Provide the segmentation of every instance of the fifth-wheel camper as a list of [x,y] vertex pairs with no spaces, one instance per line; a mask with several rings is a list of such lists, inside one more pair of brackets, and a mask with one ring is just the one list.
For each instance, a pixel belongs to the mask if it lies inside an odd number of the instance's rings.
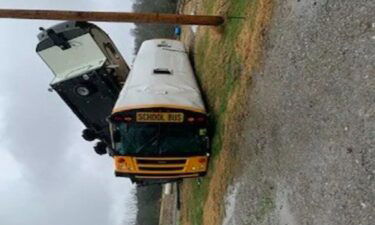
[[37,46],[36,51],[43,60],[54,73],[54,77],[50,84],[51,88],[56,92],[84,124],[86,126],[82,134],[83,138],[89,141],[99,140],[94,148],[98,154],[105,154],[110,144],[110,137],[107,119],[111,112],[129,72],[129,67],[108,35],[101,29],[93,24],[85,22],[71,22],[60,23],[50,28],[46,29],[41,28],[41,32],[38,36],[39,42]]

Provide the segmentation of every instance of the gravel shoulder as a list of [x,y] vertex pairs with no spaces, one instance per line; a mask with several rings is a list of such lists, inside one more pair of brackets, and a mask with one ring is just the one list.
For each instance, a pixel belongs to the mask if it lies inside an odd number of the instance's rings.
[[375,0],[315,0],[275,0],[272,20],[265,47],[263,68],[253,75],[253,81],[249,97],[249,114],[244,135],[245,140],[238,154],[241,161],[238,167],[234,183],[227,193],[227,206],[223,225],[268,224],[292,225],[296,224],[371,225],[375,219],[375,111]]

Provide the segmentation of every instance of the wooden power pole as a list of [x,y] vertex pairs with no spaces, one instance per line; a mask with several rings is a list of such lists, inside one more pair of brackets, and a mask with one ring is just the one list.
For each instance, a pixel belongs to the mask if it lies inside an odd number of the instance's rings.
[[220,25],[224,22],[224,18],[220,16],[210,16],[188,15],[173,14],[151,13],[138,13],[116,12],[102,12],[80,11],[43,10],[31,10],[9,9],[0,9],[0,18],[27,19],[56,20],[90,21],[113,22],[147,23],[169,24],[192,25],[199,25],[216,26]]

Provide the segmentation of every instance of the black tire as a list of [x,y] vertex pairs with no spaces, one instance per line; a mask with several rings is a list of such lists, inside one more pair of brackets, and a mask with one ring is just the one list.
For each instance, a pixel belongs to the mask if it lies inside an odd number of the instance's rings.
[[100,142],[97,143],[94,147],[95,152],[100,155],[103,155],[107,153],[106,147],[107,149],[107,144],[104,144],[106,143],[100,141]]
[[92,141],[94,140],[98,137],[95,131],[91,129],[86,128],[86,130],[85,128],[82,132],[82,136],[84,140],[85,139],[87,141]]
[[199,172],[199,177],[203,177],[206,176],[207,172],[201,172],[200,174]]

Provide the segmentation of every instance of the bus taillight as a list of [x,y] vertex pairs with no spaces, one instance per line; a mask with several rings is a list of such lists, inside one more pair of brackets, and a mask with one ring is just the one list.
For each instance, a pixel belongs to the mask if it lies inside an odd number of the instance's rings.
[[124,163],[125,163],[125,159],[121,158],[116,161],[121,164]]
[[129,122],[133,119],[130,117],[124,117],[124,120],[127,122]]
[[205,119],[204,117],[198,117],[197,120],[198,122],[202,122],[206,120]]
[[115,116],[114,118],[115,122],[116,120],[117,122],[122,121],[122,117],[120,116]]
[[205,118],[203,117],[189,117],[188,116],[187,121],[191,123],[196,122],[200,123],[205,121]]
[[205,163],[206,163],[207,159],[205,158],[201,158],[197,161],[202,164]]

